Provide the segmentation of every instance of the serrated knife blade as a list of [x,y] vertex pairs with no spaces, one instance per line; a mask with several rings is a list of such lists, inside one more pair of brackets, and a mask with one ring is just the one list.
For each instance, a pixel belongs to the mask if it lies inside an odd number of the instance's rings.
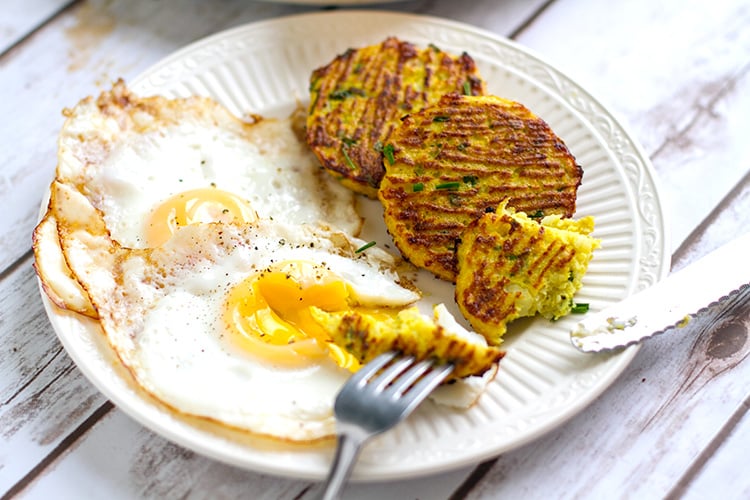
[[704,310],[717,304],[738,293],[750,293],[750,232],[717,249],[652,286],[598,312],[589,313],[570,331],[571,343],[582,352],[598,352],[618,349],[632,345],[652,336],[670,330],[679,330]]

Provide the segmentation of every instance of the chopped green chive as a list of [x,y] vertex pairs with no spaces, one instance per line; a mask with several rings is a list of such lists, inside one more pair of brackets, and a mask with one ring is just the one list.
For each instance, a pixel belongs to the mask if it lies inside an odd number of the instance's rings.
[[362,96],[366,96],[365,92],[361,89],[357,88],[351,88],[347,89],[338,89],[334,91],[329,94],[329,99],[334,100],[342,100],[346,99],[355,95]]
[[578,314],[580,314],[585,313],[589,311],[589,304],[587,303],[577,303],[573,305],[571,309],[571,313]]
[[329,98],[332,100],[343,100],[351,96],[351,93],[347,90],[343,89],[339,89],[334,91],[329,94]]
[[473,186],[475,186],[476,185],[478,181],[478,177],[473,175],[467,175],[469,176],[464,176],[462,179],[465,184],[469,184]]
[[420,182],[418,183],[414,183],[412,186],[412,191],[415,192],[419,192],[423,191],[424,187],[424,184]]
[[446,122],[450,120],[450,116],[440,115],[438,116],[433,117],[432,121],[435,122]]
[[444,182],[446,183],[442,183],[435,186],[435,189],[442,190],[452,190],[457,189],[459,188],[461,183],[459,182]]
[[357,166],[354,162],[349,155],[347,151],[348,148],[345,146],[341,148],[341,151],[343,155],[346,162],[350,169],[355,170],[357,170]]
[[368,249],[376,244],[376,242],[374,241],[370,241],[356,250],[355,253],[360,253]]
[[538,210],[532,214],[529,215],[530,218],[543,218],[544,216],[544,214],[542,210]]
[[345,145],[350,146],[354,144],[356,144],[357,140],[353,138],[347,137],[341,137],[341,140]]
[[467,80],[463,82],[463,91],[464,95],[472,95],[471,87],[471,83]]
[[[310,105],[308,109],[308,114],[312,114],[314,109],[318,106],[317,105],[320,95],[320,91],[315,91],[314,94],[314,98]],[[309,91],[313,92],[313,88]]]
[[390,165],[393,165],[395,162],[394,150],[394,146],[392,144],[388,144],[383,147],[383,153]]

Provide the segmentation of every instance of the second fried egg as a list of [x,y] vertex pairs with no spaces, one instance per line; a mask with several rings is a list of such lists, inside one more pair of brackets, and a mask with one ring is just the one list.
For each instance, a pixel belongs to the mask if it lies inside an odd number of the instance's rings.
[[187,226],[162,246],[154,249],[126,249],[112,242],[107,235],[63,229],[62,246],[72,270],[90,295],[110,344],[141,387],[165,404],[185,414],[211,419],[224,425],[286,440],[309,441],[334,434],[332,407],[334,396],[356,366],[352,357],[329,343],[324,331],[309,316],[310,305],[329,311],[360,310],[373,314],[388,314],[416,301],[420,294],[402,285],[396,271],[397,259],[376,247],[357,252],[363,242],[323,228],[266,221],[241,225],[205,224]]

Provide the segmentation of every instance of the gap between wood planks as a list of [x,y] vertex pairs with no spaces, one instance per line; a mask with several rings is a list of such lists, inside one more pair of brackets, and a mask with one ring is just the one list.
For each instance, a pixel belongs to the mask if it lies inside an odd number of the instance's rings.
[[84,421],[69,434],[48,454],[32,469],[22,478],[11,487],[0,499],[1,500],[10,499],[24,490],[27,486],[33,482],[35,478],[42,474],[45,469],[55,461],[63,454],[77,441],[83,436],[100,420],[112,410],[114,409],[114,404],[107,400]]
[[537,19],[546,11],[549,6],[555,2],[555,0],[548,0],[538,7],[529,17],[507,36],[507,37],[511,39],[515,39],[533,23]]
[[0,53],[0,60],[2,59],[34,35],[49,23],[56,18],[83,0],[73,0],[63,5],[56,11],[51,13],[47,18],[43,20],[33,29],[29,31],[23,36],[17,40]]
[[729,209],[736,199],[740,198],[745,190],[750,190],[750,168],[747,172],[709,214],[685,239],[675,251],[672,257],[672,269],[677,270],[688,263],[681,262],[689,256],[690,248],[701,240],[707,228],[715,222],[725,210]]
[[4,269],[0,273],[0,282],[4,281],[6,278],[12,274],[28,261],[33,255],[33,249],[29,249],[16,260],[12,262]]
[[748,412],[750,412],[750,394],[741,404],[722,427],[716,435],[693,461],[671,490],[664,496],[665,500],[676,500],[683,497],[690,485],[696,478],[701,470],[715,453],[732,433],[736,427]]

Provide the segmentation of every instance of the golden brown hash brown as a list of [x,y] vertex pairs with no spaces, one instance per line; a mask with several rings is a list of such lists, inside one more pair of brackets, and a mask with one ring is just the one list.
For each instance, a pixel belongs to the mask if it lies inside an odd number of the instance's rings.
[[509,322],[519,317],[539,314],[550,319],[556,319],[569,313],[574,304],[573,297],[580,288],[594,250],[600,241],[590,236],[594,226],[593,218],[589,216],[578,220],[564,219],[557,215],[545,217],[541,222],[501,205],[496,213],[487,213],[471,224],[464,233],[458,251],[459,272],[455,291],[456,301],[462,313],[476,331],[484,335],[491,345],[499,344]]
[[451,91],[477,95],[483,94],[485,87],[472,58],[466,53],[456,57],[432,45],[424,49],[417,48],[413,44],[391,37],[380,44],[357,49],[349,49],[329,63],[313,72],[310,81],[310,101],[307,123],[307,141],[323,166],[346,186],[372,198],[376,197],[379,184],[384,172],[382,147],[393,128],[403,115],[418,111]]
[[329,334],[335,343],[354,355],[363,364],[388,351],[396,351],[413,357],[418,360],[432,359],[438,363],[454,363],[454,369],[447,381],[472,375],[481,375],[502,358],[504,354],[500,349],[448,331],[422,315],[416,307],[401,310],[396,316],[388,315],[382,317],[355,311],[327,312],[314,307],[311,312],[314,318]]
[[404,118],[384,147],[386,173],[381,183],[379,197],[384,206],[384,216],[387,227],[401,253],[415,265],[429,270],[441,278],[454,282],[458,270],[455,250],[463,230],[487,210],[493,209],[506,198],[509,205],[534,217],[555,214],[570,217],[574,213],[578,186],[581,182],[582,170],[561,139],[557,137],[545,122],[519,103],[492,96],[467,96],[452,94],[443,97],[438,104]]

